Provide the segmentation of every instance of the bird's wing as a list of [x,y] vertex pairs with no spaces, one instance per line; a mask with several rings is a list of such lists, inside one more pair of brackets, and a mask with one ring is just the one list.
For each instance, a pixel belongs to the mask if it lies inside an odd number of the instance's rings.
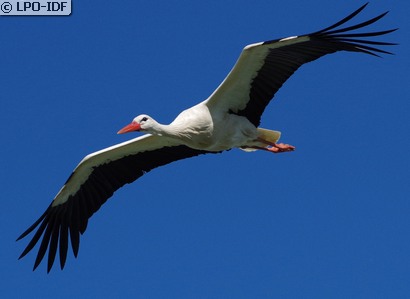
[[302,65],[317,59],[325,55],[339,51],[346,51],[361,52],[377,56],[377,53],[391,53],[374,47],[396,44],[362,39],[363,38],[383,35],[398,30],[396,29],[375,32],[351,33],[353,31],[371,25],[386,15],[387,12],[367,21],[351,26],[341,28],[339,27],[353,18],[363,10],[367,3],[345,18],[331,26],[319,31],[309,34],[268,41],[249,45],[244,48],[238,60],[228,75],[220,85],[205,102],[211,110],[215,109],[243,116],[256,126],[259,126],[262,113],[270,101],[286,80]]
[[59,247],[60,265],[63,270],[66,261],[69,239],[70,238],[74,256],[78,255],[80,236],[86,229],[89,218],[112,196],[115,191],[124,185],[132,182],[154,168],[179,160],[207,153],[207,151],[196,150],[180,144],[176,141],[168,138],[151,135],[145,135],[138,138],[98,151],[87,156],[80,162],[50,205],[41,217],[16,240],[22,239],[38,227],[37,231],[19,258],[24,257],[36,244],[42,238],[33,271],[39,265],[48,249],[48,273],[53,265],[58,246]]

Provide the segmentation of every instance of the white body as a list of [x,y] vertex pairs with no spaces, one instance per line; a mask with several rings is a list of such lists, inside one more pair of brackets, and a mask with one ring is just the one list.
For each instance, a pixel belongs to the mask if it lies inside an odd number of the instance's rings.
[[[169,136],[173,138],[177,137],[179,141],[192,148],[210,151],[221,151],[235,148],[258,146],[264,147],[267,145],[261,143],[256,140],[261,134],[258,129],[245,117],[223,112],[211,108],[208,101],[204,101],[180,113],[172,123],[168,127],[167,131],[171,133]],[[272,136],[269,140],[273,143],[279,139],[280,133],[275,131],[270,131]],[[264,129],[265,137],[268,135]]]

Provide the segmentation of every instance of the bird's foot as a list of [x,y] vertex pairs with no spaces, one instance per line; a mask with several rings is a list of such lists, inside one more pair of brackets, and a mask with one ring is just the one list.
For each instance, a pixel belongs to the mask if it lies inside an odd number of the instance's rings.
[[263,148],[267,151],[274,153],[280,153],[294,151],[295,149],[295,147],[291,145],[287,144],[280,143],[278,144],[275,143],[270,146],[265,148]]

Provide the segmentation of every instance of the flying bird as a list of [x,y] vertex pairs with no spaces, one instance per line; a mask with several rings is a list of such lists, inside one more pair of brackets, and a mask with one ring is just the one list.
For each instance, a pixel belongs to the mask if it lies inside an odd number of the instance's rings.
[[250,44],[243,49],[236,63],[225,79],[206,100],[182,112],[168,125],[161,124],[148,115],[143,114],[134,118],[131,123],[120,130],[119,134],[137,131],[148,133],[142,136],[101,150],[88,155],[80,162],[41,217],[16,240],[22,239],[35,230],[34,235],[18,259],[24,257],[41,239],[33,270],[37,268],[48,251],[47,273],[51,270],[58,250],[61,270],[65,265],[70,241],[75,258],[79,252],[80,237],[85,231],[90,217],[122,186],[132,182],[153,169],[175,161],[208,153],[219,153],[236,147],[247,151],[263,150],[274,153],[291,152],[296,148],[291,145],[278,142],[281,132],[259,128],[262,113],[275,94],[289,77],[302,65],[315,60],[325,55],[340,51],[360,52],[376,56],[392,53],[375,47],[396,44],[366,39],[391,33],[397,29],[372,32],[357,32],[356,30],[369,26],[384,17],[387,12],[364,22],[349,26],[345,24],[359,14],[368,4],[367,3],[335,24],[319,31],[308,34]]

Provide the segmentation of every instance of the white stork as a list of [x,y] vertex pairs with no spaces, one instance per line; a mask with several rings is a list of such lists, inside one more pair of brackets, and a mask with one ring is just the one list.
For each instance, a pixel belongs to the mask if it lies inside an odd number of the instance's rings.
[[340,51],[362,52],[376,56],[380,53],[393,54],[375,47],[395,44],[362,39],[391,33],[397,29],[374,32],[352,33],[352,31],[371,25],[386,15],[387,12],[369,20],[355,25],[341,28],[341,26],[359,14],[367,6],[367,3],[334,25],[310,34],[295,36],[252,44],[245,47],[233,68],[217,89],[204,101],[180,113],[170,125],[160,124],[148,115],[137,116],[131,123],[119,131],[119,134],[134,131],[141,131],[149,134],[107,148],[88,155],[79,164],[41,217],[16,240],[24,238],[38,227],[33,237],[18,259],[24,257],[42,237],[33,270],[39,265],[48,250],[48,262],[47,273],[52,268],[58,247],[61,270],[65,265],[70,239],[74,256],[77,257],[81,235],[85,232],[89,218],[122,186],[137,179],[154,168],[179,160],[207,153],[217,153],[237,147],[247,151],[266,150],[274,153],[292,151],[295,147],[285,144],[277,144],[281,132],[258,128],[263,111],[284,82],[301,66],[325,55]]

